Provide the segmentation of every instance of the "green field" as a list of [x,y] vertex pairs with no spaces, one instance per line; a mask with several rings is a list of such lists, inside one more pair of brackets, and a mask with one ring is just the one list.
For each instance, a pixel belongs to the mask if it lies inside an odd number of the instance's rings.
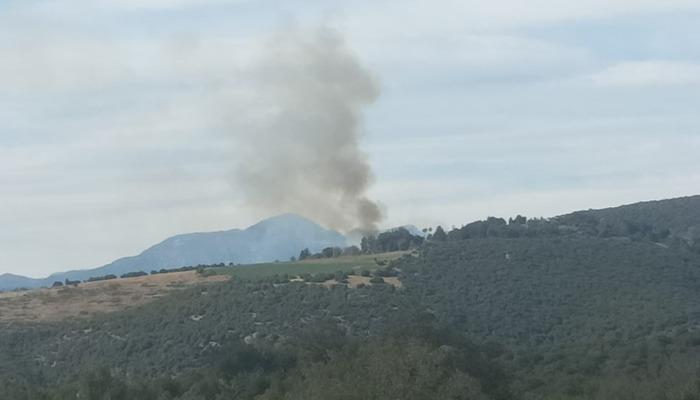
[[335,258],[317,259],[312,259],[301,261],[251,264],[232,267],[218,268],[212,270],[218,274],[227,274],[239,279],[254,280],[283,274],[294,275],[328,273],[333,273],[338,271],[359,273],[363,270],[375,270],[381,266],[376,262],[388,261],[396,259],[407,253],[401,251],[388,253],[353,256],[344,256]]

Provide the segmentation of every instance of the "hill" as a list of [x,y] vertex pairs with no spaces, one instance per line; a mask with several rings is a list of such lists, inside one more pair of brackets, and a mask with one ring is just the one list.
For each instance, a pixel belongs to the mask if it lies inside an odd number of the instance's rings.
[[104,266],[98,268],[56,273],[44,279],[33,279],[15,276],[0,276],[0,290],[10,290],[21,287],[32,288],[51,285],[54,281],[75,280],[85,280],[91,277],[113,274],[119,276],[129,272],[159,270],[194,265],[206,265],[222,263],[248,264],[288,259],[299,254],[300,249],[308,248],[312,251],[317,251],[330,246],[345,246],[345,237],[336,231],[326,229],[308,219],[292,214],[285,214],[264,220],[243,230],[236,229],[218,232],[196,233],[178,235],[167,239],[136,256],[122,258]]
[[[664,241],[693,227],[694,206],[674,209],[689,216],[665,220],[665,212],[643,205],[645,218],[625,209],[601,217],[608,221],[619,214],[624,231],[589,231],[597,215],[528,220],[520,216],[509,221],[494,218],[466,225],[436,239],[432,237],[416,251],[405,253],[373,273],[397,275],[400,285],[388,285],[380,278],[371,285],[314,285],[315,278],[302,282],[288,276],[298,263],[268,265],[266,274],[236,274],[230,281],[185,290],[126,311],[75,321],[2,324],[0,334],[0,381],[16,399],[43,398],[35,392],[52,394],[51,399],[75,398],[96,387],[112,390],[110,398],[167,398],[206,400],[220,398],[265,399],[335,399],[432,398],[426,387],[448,399],[655,399],[684,400],[700,397],[700,257],[687,242]],[[665,209],[670,203],[660,201],[655,205]],[[642,226],[640,236],[629,226]],[[669,230],[663,238],[651,236]]]
[[[417,256],[408,254],[390,263],[391,270],[398,271],[403,290],[384,284],[355,288],[337,286],[330,288],[294,282],[274,285],[275,280],[235,280],[203,288],[193,288],[125,312],[101,316],[80,322],[65,322],[57,325],[5,326],[0,337],[0,370],[9,377],[19,372],[29,377],[38,367],[44,379],[66,379],[71,372],[86,366],[99,366],[109,359],[109,367],[136,376],[161,376],[206,367],[218,353],[217,348],[244,341],[262,348],[296,348],[306,335],[321,335],[321,326],[341,328],[344,337],[382,338],[388,330],[413,331],[409,326],[429,315],[439,325],[447,326],[481,344],[491,359],[512,373],[511,388],[523,398],[581,398],[574,394],[594,390],[612,390],[609,383],[601,380],[644,380],[647,398],[656,398],[659,388],[687,383],[681,375],[671,377],[666,372],[698,357],[700,311],[700,258],[696,254],[650,243],[617,238],[547,237],[543,238],[490,238],[426,244]],[[324,335],[314,336],[315,346],[330,346]],[[506,386],[507,379],[501,375],[499,383]],[[36,366],[37,354],[43,360]],[[394,346],[393,338],[385,346]]]
[[529,219],[523,216],[518,216],[507,221],[502,218],[490,217],[486,220],[473,222],[449,232],[449,240],[460,240],[493,237],[510,238],[527,237],[573,237],[625,238],[636,241],[646,241],[673,247],[686,249],[700,254],[700,196],[690,197],[632,204],[608,209],[580,211],[547,219],[541,218]]
[[11,290],[17,288],[28,288],[37,287],[37,280],[19,275],[11,274],[0,274],[0,291],[7,290]]
[[574,226],[593,235],[605,237],[616,236],[625,236],[637,239],[648,239],[669,244],[681,243],[700,251],[700,196],[687,197],[665,200],[644,202],[623,206],[598,210],[589,210],[576,212],[555,218],[562,224]]
[[0,322],[20,323],[29,321],[34,322],[60,321],[78,318],[88,318],[97,314],[103,314],[140,306],[163,297],[175,290],[184,289],[192,286],[224,281],[230,277],[223,275],[208,275],[198,274],[195,270],[129,278],[82,283],[76,286],[69,286],[0,293]]
[[[105,314],[143,305],[161,298],[175,290],[188,288],[193,286],[225,281],[232,279],[254,281],[283,281],[282,277],[286,277],[286,282],[293,280],[298,282],[307,280],[311,284],[323,284],[328,286],[342,284],[339,280],[344,279],[352,287],[362,284],[368,285],[371,278],[370,272],[376,270],[389,261],[397,259],[406,252],[395,252],[391,253],[339,257],[323,259],[309,259],[301,261],[251,264],[224,267],[210,266],[203,270],[161,273],[135,277],[95,281],[66,286],[0,293],[0,322],[26,323],[31,322],[52,322],[80,318],[85,319],[98,314]],[[398,280],[391,275],[383,279],[390,284],[400,286]]]
[[[645,376],[654,368],[664,365],[664,359],[675,351],[686,354],[695,346],[700,319],[700,256],[686,251],[667,248],[651,243],[615,238],[491,238],[432,244],[425,246],[419,258],[403,258],[400,266],[402,283],[443,321],[472,336],[507,344],[515,351],[515,361],[531,377],[535,375],[542,385],[560,374],[573,381],[582,381],[602,373],[628,373],[638,378]],[[642,347],[646,353],[637,353]]]

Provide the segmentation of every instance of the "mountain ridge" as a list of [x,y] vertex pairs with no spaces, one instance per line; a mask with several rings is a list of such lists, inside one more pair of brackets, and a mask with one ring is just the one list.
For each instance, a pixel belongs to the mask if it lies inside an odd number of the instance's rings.
[[36,279],[10,274],[0,275],[0,290],[11,290],[19,288],[35,288],[52,285],[54,281],[75,280],[84,280],[92,277],[113,274],[118,276],[129,272],[158,270],[164,268],[176,268],[190,265],[227,263],[252,263],[285,260],[297,255],[300,249],[306,248],[317,251],[329,246],[343,246],[347,243],[345,237],[337,231],[325,228],[310,220],[294,214],[286,213],[262,220],[244,229],[235,229],[207,232],[199,232],[180,234],[169,237],[136,255],[123,257],[96,268],[80,269],[54,273],[45,278]]
[[[254,263],[284,260],[297,255],[300,249],[308,248],[312,251],[318,251],[325,247],[352,244],[356,241],[351,232],[346,236],[332,230],[324,228],[312,221],[292,213],[286,213],[262,220],[244,229],[236,229],[208,232],[197,232],[174,235],[134,256],[120,258],[108,264],[96,268],[55,273],[46,278],[36,279],[10,274],[0,275],[0,290],[49,286],[55,281],[72,280],[84,280],[91,277],[109,274],[119,275],[130,272],[204,264],[231,263]],[[582,210],[556,216],[546,219],[560,225],[574,227],[582,234],[600,237],[621,236],[638,239],[644,239],[667,245],[681,243],[700,253],[700,195],[645,201],[607,208]],[[183,257],[182,246],[190,249],[190,254]],[[415,231],[421,232],[411,225],[403,225]]]

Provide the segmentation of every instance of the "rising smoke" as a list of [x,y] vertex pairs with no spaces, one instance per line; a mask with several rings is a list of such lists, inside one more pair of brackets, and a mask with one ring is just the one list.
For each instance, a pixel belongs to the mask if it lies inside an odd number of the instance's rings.
[[354,229],[374,231],[382,217],[379,206],[367,197],[367,191],[372,181],[372,171],[366,155],[360,148],[363,109],[376,100],[379,94],[378,84],[347,47],[338,32],[326,28],[308,32],[295,30],[278,34],[268,45],[258,64],[254,68],[259,91],[257,95],[265,111],[260,113],[241,141],[239,150],[242,155],[236,173],[237,183],[250,205],[261,208],[267,213],[292,212],[301,214],[336,229],[347,231]]

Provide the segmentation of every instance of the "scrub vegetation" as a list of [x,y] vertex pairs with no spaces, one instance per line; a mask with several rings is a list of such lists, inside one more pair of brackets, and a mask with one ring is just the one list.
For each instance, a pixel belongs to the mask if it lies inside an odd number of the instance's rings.
[[[0,335],[0,399],[306,399],[653,399],[686,400],[700,398],[700,259],[696,244],[698,197],[595,212],[584,212],[547,220],[517,217],[506,220],[491,218],[446,232],[437,228],[417,249],[385,256],[366,254],[345,265],[342,258],[219,269],[234,276],[228,281],[184,288],[148,303],[117,312],[73,320],[3,322]],[[319,271],[352,271],[360,258],[368,263],[358,273],[373,284],[350,285],[346,272],[332,285],[311,284],[325,279]],[[236,276],[237,271],[257,268],[260,273]],[[400,280],[401,287],[384,283],[390,278]],[[296,270],[314,265],[318,271]]]

